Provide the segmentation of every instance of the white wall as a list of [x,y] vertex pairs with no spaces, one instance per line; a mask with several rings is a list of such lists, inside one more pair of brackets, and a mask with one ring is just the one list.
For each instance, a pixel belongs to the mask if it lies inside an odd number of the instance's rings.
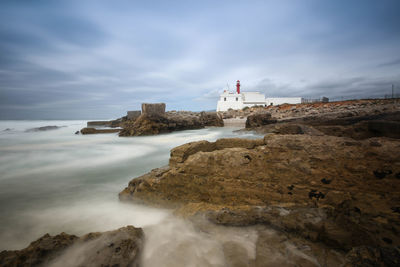
[[258,92],[244,92],[242,93],[243,97],[243,102],[245,103],[249,103],[253,104],[258,103],[263,105],[264,103],[265,105],[265,98],[264,94],[262,94]]
[[217,111],[226,111],[231,108],[232,109],[242,109],[243,107],[242,94],[223,92],[225,93],[221,94],[220,98],[217,104]]
[[266,102],[267,106],[272,104],[273,105],[279,105],[287,103],[288,104],[300,104],[302,98],[300,97],[287,97],[283,98],[266,98]]

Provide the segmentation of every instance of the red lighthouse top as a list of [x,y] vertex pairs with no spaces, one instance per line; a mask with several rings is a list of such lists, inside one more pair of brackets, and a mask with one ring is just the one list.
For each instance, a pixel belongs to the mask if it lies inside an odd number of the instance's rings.
[[237,90],[237,93],[240,94],[240,82],[241,81],[237,80],[236,86]]

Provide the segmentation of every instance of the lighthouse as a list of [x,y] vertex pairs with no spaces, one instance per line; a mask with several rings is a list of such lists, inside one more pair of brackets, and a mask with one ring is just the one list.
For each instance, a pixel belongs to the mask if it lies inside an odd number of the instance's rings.
[[241,92],[240,88],[241,86],[240,82],[241,81],[237,80],[236,85],[236,92],[230,92],[226,90],[221,94],[217,104],[217,111],[226,111],[230,109],[237,110],[242,109],[245,107],[259,106],[276,105],[285,104],[283,103],[292,104],[297,104],[302,102],[302,97],[295,97],[265,98],[265,94],[258,92],[251,92],[247,91]]
[[237,94],[240,94],[240,82],[241,81],[237,80],[236,85],[237,90]]

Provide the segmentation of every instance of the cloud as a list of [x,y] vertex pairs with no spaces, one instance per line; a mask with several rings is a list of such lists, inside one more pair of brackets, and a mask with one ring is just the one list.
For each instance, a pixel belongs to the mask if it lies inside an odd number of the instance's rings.
[[378,67],[382,67],[395,66],[400,65],[400,58],[395,60],[394,60],[380,64],[379,63]]
[[127,109],[138,109],[141,102],[167,102],[167,109],[214,110],[220,93],[228,83],[233,87],[236,80],[241,80],[244,90],[264,91],[268,96],[286,96],[353,95],[357,97],[385,92],[387,84],[398,83],[398,60],[393,60],[393,55],[400,55],[400,18],[394,11],[399,5],[397,1],[387,1],[380,3],[365,1],[323,3],[311,0],[301,3],[287,3],[279,1],[232,2],[228,1],[189,3],[184,1],[137,3],[129,1],[110,2],[106,1],[77,1],[58,2],[44,1],[2,1],[0,5],[0,118],[43,118],[43,114],[54,117],[88,118],[122,116]]

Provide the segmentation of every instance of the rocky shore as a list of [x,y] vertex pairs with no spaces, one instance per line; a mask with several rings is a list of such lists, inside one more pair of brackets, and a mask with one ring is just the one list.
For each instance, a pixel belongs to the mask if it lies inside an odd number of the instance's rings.
[[4,251],[0,252],[0,266],[94,266],[130,266],[135,267],[139,266],[139,257],[143,246],[144,238],[142,229],[131,226],[127,226],[116,230],[102,233],[98,232],[87,234],[81,237],[64,233],[55,236],[45,235],[30,244],[27,248],[17,251]]
[[[163,133],[167,133],[175,131],[193,129],[198,129],[210,126],[223,127],[224,123],[221,115],[215,112],[203,112],[175,111],[165,111],[166,105],[163,103],[155,103],[151,104],[143,102],[141,111],[128,111],[128,115],[119,119],[110,121],[96,121],[88,122],[87,127],[79,131],[83,134],[89,134],[106,133],[119,132],[119,136],[131,136],[154,135]],[[97,129],[94,127],[113,127],[110,129]]]
[[[177,147],[172,150],[169,165],[132,180],[120,194],[120,199],[175,209],[177,214],[191,218],[202,216],[212,223],[220,225],[247,227],[251,225],[264,226],[284,234],[290,239],[299,239],[302,244],[311,242],[314,250],[305,254],[318,262],[312,264],[310,259],[295,265],[300,266],[318,265],[325,266],[398,266],[400,262],[399,244],[400,220],[400,130],[399,103],[394,101],[380,101],[365,103],[359,101],[327,112],[324,107],[320,113],[295,118],[291,115],[278,117],[263,110],[247,118],[248,129],[267,134],[261,139],[254,140],[236,139],[220,139],[215,142],[199,141]],[[266,246],[258,243],[255,263],[260,261]],[[265,233],[266,227],[258,231],[261,238]],[[253,264],[248,266],[274,266]]]
[[[257,139],[225,138],[213,142],[201,141],[184,144],[171,150],[169,164],[130,181],[128,186],[118,194],[121,201],[173,209],[175,216],[182,217],[198,231],[220,239],[231,231],[248,233],[255,241],[251,254],[241,241],[224,241],[221,246],[226,266],[400,266],[400,102],[396,100],[363,100],[343,102],[256,108],[224,113],[159,112],[159,106],[145,106],[143,112],[133,121],[121,120],[121,136],[154,134],[184,129],[194,129],[210,125],[222,126],[222,118],[230,117],[229,113],[242,114],[246,117],[246,131],[254,131],[264,136]],[[45,235],[20,251],[4,251],[0,253],[0,266],[62,266],[66,264],[70,266],[139,266],[145,235],[142,229],[128,226],[114,231],[88,234],[82,237],[62,233],[55,236]]]

